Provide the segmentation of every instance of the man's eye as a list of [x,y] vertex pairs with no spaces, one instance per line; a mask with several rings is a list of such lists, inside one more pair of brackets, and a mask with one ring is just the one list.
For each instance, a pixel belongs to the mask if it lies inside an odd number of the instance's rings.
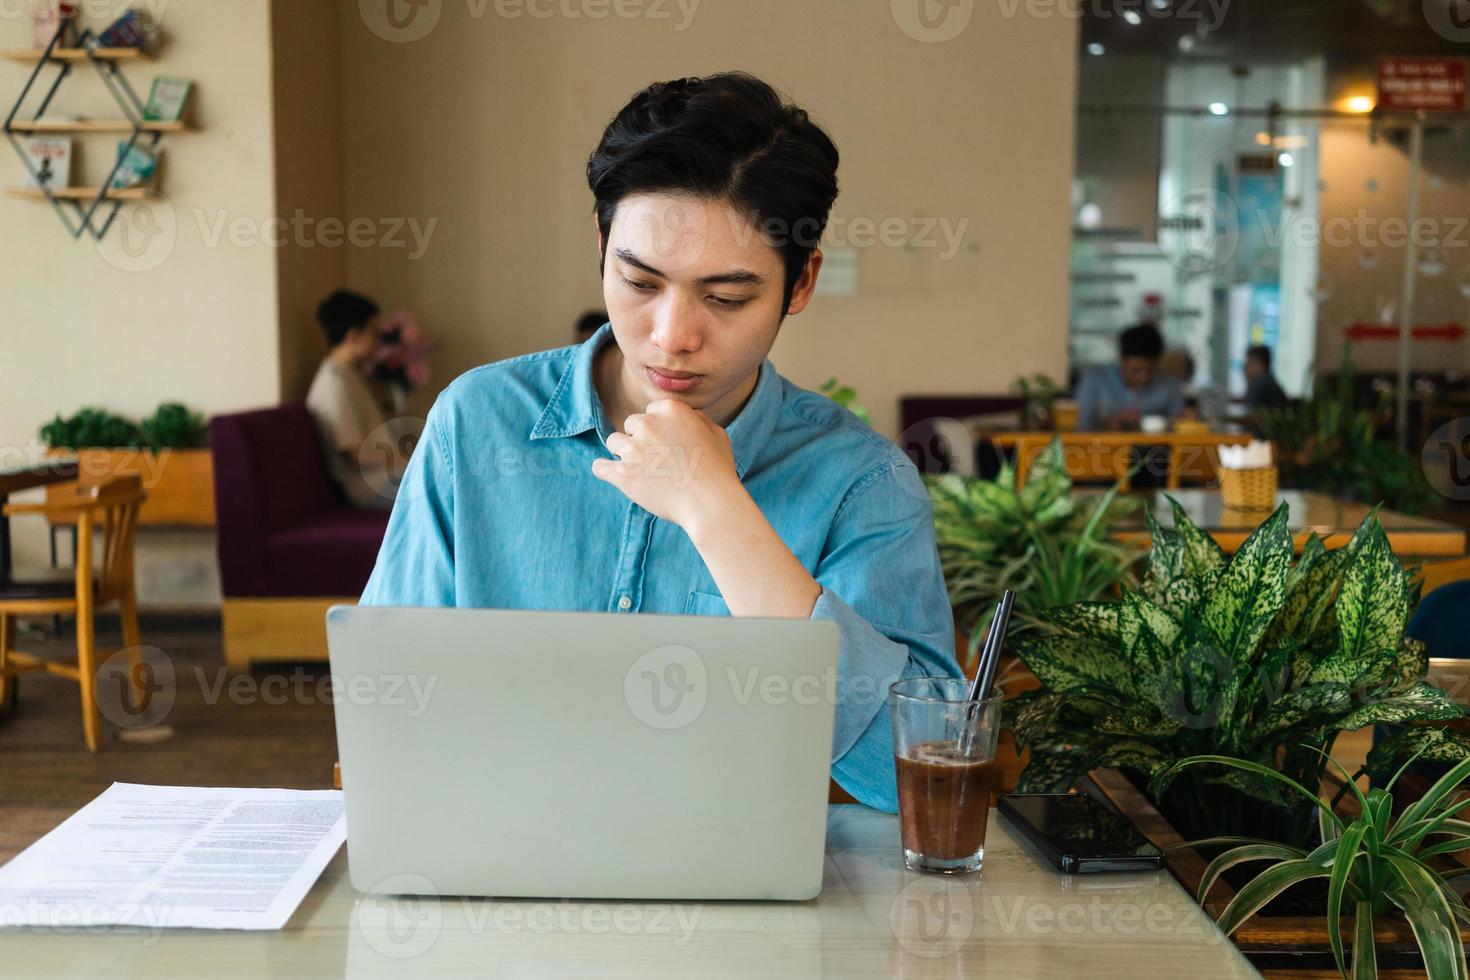
[[717,305],[728,308],[739,308],[747,303],[750,299],[733,300],[711,295],[710,299],[714,301]]
[[640,291],[648,291],[654,288],[651,284],[632,280],[622,276],[622,281],[629,286]]

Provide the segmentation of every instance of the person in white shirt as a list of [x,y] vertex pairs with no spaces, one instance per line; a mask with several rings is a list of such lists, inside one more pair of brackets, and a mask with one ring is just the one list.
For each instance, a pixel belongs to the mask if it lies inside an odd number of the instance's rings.
[[320,304],[316,316],[330,346],[308,391],[306,405],[317,426],[330,474],[350,504],[360,508],[392,509],[404,461],[399,458],[388,417],[369,387],[365,374],[377,345],[379,309],[374,302],[360,295],[339,289]]

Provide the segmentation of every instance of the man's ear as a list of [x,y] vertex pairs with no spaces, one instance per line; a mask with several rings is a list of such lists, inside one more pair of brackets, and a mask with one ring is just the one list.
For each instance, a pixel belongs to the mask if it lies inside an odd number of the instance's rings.
[[786,316],[799,313],[809,302],[813,294],[823,260],[823,255],[820,248],[815,248],[809,256],[803,270],[793,288],[791,299],[785,312]]

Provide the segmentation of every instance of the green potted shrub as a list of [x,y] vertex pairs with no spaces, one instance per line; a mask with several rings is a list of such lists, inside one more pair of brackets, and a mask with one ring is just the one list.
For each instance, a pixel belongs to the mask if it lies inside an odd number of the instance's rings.
[[57,416],[41,428],[40,435],[52,454],[76,454],[81,478],[96,481],[112,475],[139,474],[148,496],[140,512],[140,521],[157,524],[210,526],[215,522],[212,460],[208,448],[208,428],[203,416],[178,403],[164,403],[140,423],[98,408],[84,407],[70,417]]
[[1046,430],[1054,428],[1053,406],[1063,392],[1053,379],[1041,372],[1030,376],[1020,375],[1011,384],[1010,391],[1024,400],[1024,404],[1021,419],[1023,430],[1034,431]]
[[1175,504],[1173,531],[1149,519],[1153,542],[1145,578],[1119,601],[1075,603],[1045,612],[1046,628],[1015,637],[1016,652],[1043,685],[1013,703],[1013,730],[1018,746],[1032,749],[1019,789],[1034,792],[1064,792],[1095,768],[1121,768],[1145,788],[1162,813],[1188,838],[1246,835],[1306,846],[1316,828],[1311,806],[1283,794],[1279,781],[1249,770],[1175,772],[1179,760],[1202,754],[1236,757],[1280,773],[1306,786],[1318,786],[1336,733],[1379,723],[1456,719],[1464,714],[1447,694],[1423,680],[1428,663],[1424,646],[1402,635],[1417,594],[1375,515],[1364,521],[1349,544],[1329,552],[1314,535],[1294,562],[1285,504],[1257,528],[1234,556],[1229,556]]
[[1117,487],[1102,495],[1076,495],[1066,469],[1060,442],[1054,440],[1030,468],[1025,485],[1017,487],[1015,469],[1007,462],[994,480],[972,479],[950,474],[925,478],[932,498],[936,541],[959,631],[968,636],[971,659],[1001,593],[1009,587],[1018,593],[1008,635],[1014,636],[1035,628],[1048,609],[1100,597],[1122,584],[1134,584],[1131,568],[1143,551],[1110,539],[1113,523],[1140,508],[1138,500],[1117,497]]

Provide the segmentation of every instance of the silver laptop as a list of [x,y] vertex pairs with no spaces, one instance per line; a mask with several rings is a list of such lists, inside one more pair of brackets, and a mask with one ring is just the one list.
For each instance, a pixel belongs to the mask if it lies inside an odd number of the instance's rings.
[[831,622],[680,616],[335,606],[326,617],[346,812],[350,880],[361,892],[522,897],[806,900],[821,891],[838,651],[837,629]]

